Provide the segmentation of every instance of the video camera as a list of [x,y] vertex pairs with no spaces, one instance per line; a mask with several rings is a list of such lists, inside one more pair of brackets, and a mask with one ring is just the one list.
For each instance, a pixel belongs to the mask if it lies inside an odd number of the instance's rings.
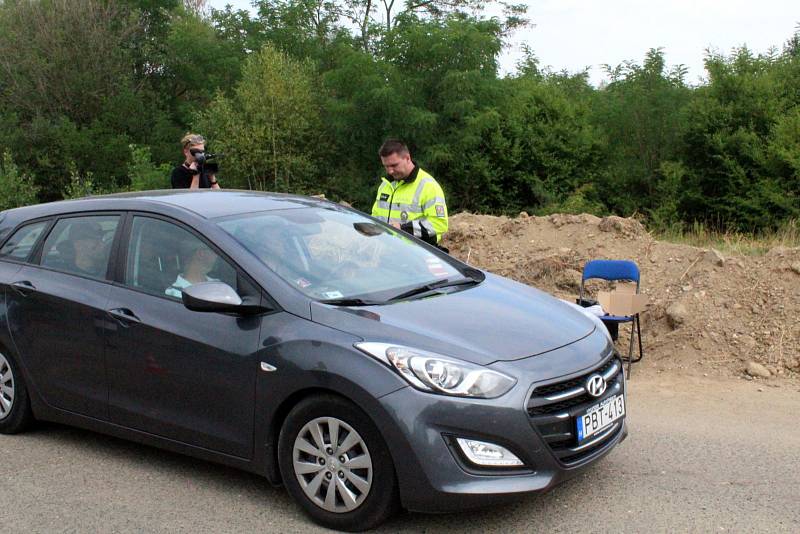
[[219,169],[219,164],[215,161],[209,161],[225,156],[221,153],[208,153],[203,150],[197,149],[190,149],[190,152],[197,163],[200,170],[204,170],[209,174],[216,174]]

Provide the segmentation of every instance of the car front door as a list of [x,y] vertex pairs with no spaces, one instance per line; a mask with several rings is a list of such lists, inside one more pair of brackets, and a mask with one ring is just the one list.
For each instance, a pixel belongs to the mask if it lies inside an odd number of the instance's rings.
[[257,355],[261,317],[241,317],[230,314],[192,312],[181,303],[181,289],[199,281],[219,280],[227,283],[243,297],[260,298],[260,293],[210,244],[188,229],[172,221],[144,215],[134,215],[130,220],[127,243],[123,246],[124,270],[110,296],[108,308],[117,319],[107,333],[107,355],[109,370],[109,407],[111,420],[115,423],[171,439],[244,458],[252,457],[255,385],[258,362]]
[[107,420],[107,384],[102,338],[107,317],[105,312],[111,284],[107,277],[109,263],[120,218],[119,214],[102,215],[62,218],[54,225],[41,248],[40,259],[24,266],[15,273],[6,293],[8,322],[12,339],[30,372],[33,383],[48,404],[67,411]]

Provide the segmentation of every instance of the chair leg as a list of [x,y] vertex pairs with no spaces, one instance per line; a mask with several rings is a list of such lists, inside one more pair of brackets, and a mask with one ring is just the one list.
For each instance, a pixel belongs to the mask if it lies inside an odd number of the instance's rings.
[[639,315],[637,314],[636,318],[637,334],[639,346],[639,357],[636,362],[643,360],[643,350],[641,332]]
[[633,360],[632,355],[634,343],[634,336],[636,332],[635,325],[636,318],[631,323],[631,335],[629,347],[628,360],[628,379],[631,375],[631,365]]

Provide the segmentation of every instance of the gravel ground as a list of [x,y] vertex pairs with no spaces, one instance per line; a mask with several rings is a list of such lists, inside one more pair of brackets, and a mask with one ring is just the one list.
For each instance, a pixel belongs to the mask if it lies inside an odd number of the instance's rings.
[[[800,402],[797,384],[660,375],[641,373],[630,382],[629,408],[630,438],[583,476],[562,485],[546,495],[529,497],[518,503],[484,511],[447,515],[400,514],[379,531],[383,532],[722,532],[800,532],[800,430],[796,418]],[[85,431],[49,424],[19,436],[0,436],[0,464],[4,475],[0,484],[0,523],[3,533],[58,532],[319,532],[282,489],[273,488],[257,476]]]

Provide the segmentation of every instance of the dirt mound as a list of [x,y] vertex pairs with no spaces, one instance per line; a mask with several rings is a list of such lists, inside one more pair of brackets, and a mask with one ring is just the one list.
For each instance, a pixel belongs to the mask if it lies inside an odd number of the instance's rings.
[[[655,241],[635,219],[558,214],[545,217],[531,217],[524,213],[514,218],[460,213],[450,218],[450,230],[444,242],[454,256],[473,265],[542,289],[568,300],[576,299],[583,266],[587,260],[605,258],[634,260],[641,270],[643,292],[650,296],[650,306],[642,318],[645,359],[639,367],[656,371],[677,370],[693,373],[769,377],[800,378],[800,249],[776,248],[764,256],[741,256],[727,257],[715,250]],[[619,349],[627,352],[627,331],[625,327]],[[602,284],[593,282],[588,287],[595,292]]]

